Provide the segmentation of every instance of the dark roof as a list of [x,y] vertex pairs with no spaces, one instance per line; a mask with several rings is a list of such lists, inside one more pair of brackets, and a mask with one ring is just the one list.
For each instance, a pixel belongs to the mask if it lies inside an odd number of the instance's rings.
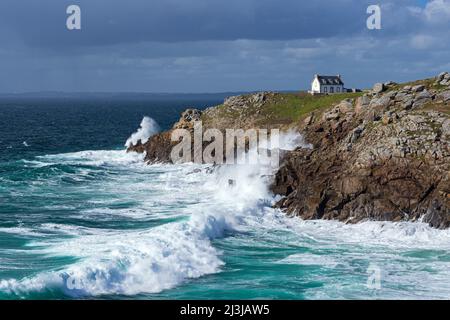
[[339,76],[323,76],[319,75],[318,78],[320,84],[325,85],[345,85]]

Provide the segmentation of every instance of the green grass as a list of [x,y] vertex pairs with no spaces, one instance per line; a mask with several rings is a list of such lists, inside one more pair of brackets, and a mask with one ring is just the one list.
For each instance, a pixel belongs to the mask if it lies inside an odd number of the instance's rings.
[[[265,102],[262,106],[256,106],[250,101],[246,102],[247,107],[231,107],[223,104],[215,107],[213,114],[203,114],[202,119],[204,123],[205,127],[230,128],[234,125],[245,126],[245,121],[249,126],[270,127],[289,127],[299,123],[314,111],[315,118],[319,118],[322,113],[344,100],[349,98],[354,99],[364,94],[364,92],[357,93],[346,93],[327,95],[320,95],[313,96],[307,93],[277,93],[273,95],[268,95]],[[431,103],[421,108],[427,110],[437,110],[449,114],[449,104],[442,104]],[[428,87],[434,87],[434,79],[425,79],[427,80],[416,81],[408,83],[410,85],[424,84]],[[408,84],[400,84],[389,90],[395,90]],[[251,97],[248,94],[244,99]]]
[[347,93],[319,96],[314,96],[304,93],[296,94],[280,94],[272,101],[270,101],[264,106],[265,112],[269,117],[267,120],[278,122],[296,122],[313,111],[320,111],[330,107],[339,103],[343,100],[349,98],[355,98],[364,94],[362,93]]
[[[304,118],[313,111],[317,111],[321,112],[339,103],[343,100],[349,98],[355,98],[364,94],[361,92],[359,93],[346,93],[318,96],[313,96],[307,93],[278,93],[273,96],[268,97],[268,99],[260,109],[251,104],[246,108],[241,109],[237,108],[231,108],[222,104],[216,107],[214,118],[225,119],[229,121],[233,121],[239,118],[255,118],[255,124],[262,126],[271,125],[289,125],[295,123]],[[214,120],[204,115],[202,119],[207,126]]]
[[388,91],[399,90],[403,88],[405,86],[409,86],[424,85],[427,89],[431,89],[435,90],[440,91],[447,88],[447,86],[436,84],[436,79],[434,78],[429,78],[427,79],[412,81],[404,83],[397,84],[391,87],[390,87]]

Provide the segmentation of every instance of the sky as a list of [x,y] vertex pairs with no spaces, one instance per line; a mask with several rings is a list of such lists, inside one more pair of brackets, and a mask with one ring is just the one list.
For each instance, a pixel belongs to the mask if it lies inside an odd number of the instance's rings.
[[[405,81],[434,76],[443,71],[450,71],[450,0],[195,0],[0,0],[0,93],[51,91],[80,92],[179,92],[194,93],[273,90],[308,90],[314,74],[341,74],[348,88],[367,88],[380,81]],[[366,25],[368,5],[377,4],[381,7],[381,30],[369,30]],[[67,7],[74,4],[81,8],[81,30],[67,30]]]

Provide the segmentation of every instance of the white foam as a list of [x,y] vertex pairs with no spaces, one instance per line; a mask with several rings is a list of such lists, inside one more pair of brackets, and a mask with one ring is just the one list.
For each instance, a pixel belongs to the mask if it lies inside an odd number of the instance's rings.
[[309,253],[303,253],[301,254],[294,254],[287,257],[279,261],[280,264],[291,264],[308,265],[306,266],[315,265],[331,268],[335,268],[338,264],[337,260],[330,256],[322,255],[317,255]]
[[218,253],[210,244],[206,236],[190,224],[169,224],[149,231],[113,232],[84,235],[65,241],[50,242],[41,241],[35,244],[40,247],[44,245],[46,249],[39,249],[35,252],[52,256],[75,256],[81,258],[81,262],[72,265],[60,272],[43,273],[34,278],[25,279],[19,282],[13,280],[0,282],[0,289],[20,294],[22,291],[37,290],[54,287],[60,288],[69,295],[74,296],[112,294],[124,294],[128,295],[157,292],[170,288],[189,278],[195,278],[205,274],[217,272],[222,264],[218,257]]
[[159,126],[155,120],[147,116],[143,118],[143,119],[138,130],[129,137],[125,144],[126,148],[134,145],[136,145],[140,140],[142,144],[146,143],[150,137],[159,132],[160,130]]
[[38,167],[46,166],[44,164],[53,165],[57,164],[78,165],[107,166],[128,166],[134,164],[145,165],[143,164],[144,154],[132,153],[128,153],[124,150],[93,150],[91,151],[85,151],[70,153],[50,155],[41,156],[37,157],[38,161],[30,162]]
[[17,227],[4,227],[0,228],[0,233],[4,233],[11,234],[26,236],[41,236],[42,234],[37,231],[33,228],[29,228],[21,226]]
[[280,149],[291,151],[299,147],[308,149],[312,149],[313,145],[306,142],[303,135],[301,134],[297,131],[293,129],[291,129],[286,132],[281,132],[280,135],[280,140],[279,145]]
[[[380,249],[388,248],[392,251],[387,253],[391,258],[397,248],[433,248],[449,250],[450,231],[433,229],[421,223],[398,223],[366,222],[356,225],[346,225],[342,223],[329,221],[307,221],[286,218],[284,214],[269,207],[273,199],[268,189],[268,177],[272,169],[259,166],[243,165],[216,167],[210,175],[207,166],[194,164],[145,166],[142,162],[142,155],[128,154],[123,151],[86,151],[74,153],[41,157],[41,162],[104,165],[126,169],[123,177],[119,176],[103,187],[135,197],[145,196],[145,200],[137,212],[137,216],[145,216],[145,209],[165,207],[172,211],[169,215],[184,216],[184,220],[165,224],[154,228],[138,230],[116,230],[89,228],[69,225],[43,224],[36,230],[46,233],[50,232],[70,236],[60,240],[37,239],[29,245],[30,252],[51,256],[65,256],[78,257],[79,261],[59,271],[45,272],[21,280],[13,279],[0,281],[0,290],[20,294],[52,288],[59,288],[71,296],[96,296],[106,294],[125,294],[154,293],[180,285],[187,280],[220,271],[223,264],[220,252],[213,247],[211,241],[224,236],[227,231],[253,231],[268,239],[273,239],[273,243],[296,246],[300,243],[308,243],[311,249],[333,249],[343,246],[377,248],[374,252],[378,255],[383,253]],[[292,255],[280,260],[279,263],[332,266],[343,263],[340,256],[329,257],[309,253]],[[131,214],[126,210],[100,209],[102,214]],[[352,259],[365,253],[363,249],[352,251]],[[153,214],[159,218],[164,214],[157,209]],[[97,210],[87,211],[83,214],[99,214]],[[229,179],[235,180],[234,186],[229,186]],[[97,205],[108,205],[100,199]],[[398,281],[406,281],[404,277]]]
[[[220,253],[211,245],[211,240],[223,237],[226,231],[238,230],[245,217],[260,214],[260,208],[270,196],[267,186],[257,166],[226,166],[216,169],[213,174],[209,174],[207,165],[184,164],[173,166],[165,165],[145,166],[146,173],[153,174],[150,181],[138,175],[124,187],[120,181],[114,180],[118,192],[130,192],[130,187],[159,189],[160,193],[149,192],[147,197],[161,197],[167,207],[174,207],[175,214],[186,216],[186,220],[169,223],[150,229],[129,231],[101,230],[76,226],[45,224],[40,227],[40,231],[69,235],[73,238],[61,240],[38,239],[28,246],[33,252],[50,256],[66,256],[77,257],[81,260],[61,271],[41,273],[35,277],[18,280],[5,280],[0,283],[0,290],[11,292],[18,294],[53,287],[62,288],[68,295],[77,296],[111,294],[131,294],[159,292],[178,285],[187,279],[218,272],[223,263],[220,258]],[[41,161],[49,161],[53,163],[106,165],[133,167],[137,158],[120,151],[87,151],[74,153],[42,157]],[[71,281],[67,282],[68,277],[76,282],[78,290],[71,290]],[[228,185],[229,178],[235,178],[238,182],[233,188]],[[143,182],[133,182],[139,177]]]

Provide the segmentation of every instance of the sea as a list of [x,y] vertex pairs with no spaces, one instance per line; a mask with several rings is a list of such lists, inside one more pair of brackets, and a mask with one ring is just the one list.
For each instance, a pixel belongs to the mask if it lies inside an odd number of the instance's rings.
[[[434,229],[423,223],[391,222],[364,222],[353,225],[332,221],[304,221],[272,208],[279,197],[271,194],[269,187],[274,172],[260,166],[230,165],[212,167],[198,164],[145,164],[142,154],[126,153],[125,144],[147,119],[159,130],[169,129],[185,108],[192,107],[202,109],[221,103],[227,94],[68,94],[0,95],[0,299],[362,299],[450,299],[450,231]],[[291,147],[308,147],[302,139],[290,139]]]

